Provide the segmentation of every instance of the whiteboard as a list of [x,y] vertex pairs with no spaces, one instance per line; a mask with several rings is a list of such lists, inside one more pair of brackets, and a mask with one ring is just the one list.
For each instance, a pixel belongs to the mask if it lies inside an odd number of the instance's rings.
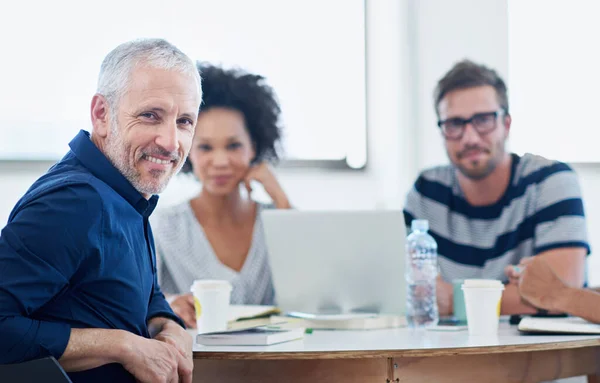
[[359,165],[366,161],[365,12],[364,0],[132,0],[105,0],[99,6],[85,1],[58,0],[50,1],[37,0],[29,2],[14,2],[3,10],[6,16],[0,25],[3,52],[0,66],[0,159],[38,160],[59,159],[67,150],[70,139],[81,129],[91,130],[89,105],[95,90],[100,65],[105,55],[120,43],[140,37],[162,37],[176,45],[195,60],[240,67],[252,72],[264,75],[276,91],[281,103],[285,133],[283,145],[286,159],[347,159]]
[[600,37],[600,24],[597,19],[600,12],[600,2],[587,0],[553,1],[539,0],[510,0],[508,9],[509,31],[509,99],[513,121],[510,137],[510,148],[517,153],[531,152],[548,158],[569,162],[599,162],[600,154],[597,143],[600,136],[600,121],[597,116],[597,109],[600,103],[600,55],[597,48]]

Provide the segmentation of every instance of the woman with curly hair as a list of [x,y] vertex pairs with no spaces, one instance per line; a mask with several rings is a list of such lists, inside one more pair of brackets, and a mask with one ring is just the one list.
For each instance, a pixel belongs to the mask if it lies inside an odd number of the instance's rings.
[[[273,91],[265,82],[263,77],[238,70],[227,70],[207,64],[197,64],[202,80],[203,98],[192,146],[183,172],[192,172],[203,184],[200,193],[189,201],[157,213],[152,223],[157,252],[158,276],[162,289],[167,295],[173,309],[192,329],[196,326],[193,300],[188,291],[194,279],[215,279],[228,280],[233,286],[231,302],[235,304],[273,304],[274,293],[260,214],[261,210],[272,207],[282,209],[291,208],[288,198],[267,163],[278,158],[276,148],[281,136],[280,109]],[[251,193],[251,181],[260,182],[273,201],[273,206],[262,205],[242,195],[240,185]]]

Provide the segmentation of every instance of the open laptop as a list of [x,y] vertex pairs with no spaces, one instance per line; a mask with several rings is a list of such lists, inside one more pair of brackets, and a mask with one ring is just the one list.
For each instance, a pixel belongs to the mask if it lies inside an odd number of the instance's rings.
[[282,310],[315,314],[380,313],[405,314],[406,291],[405,270],[405,226],[402,211],[324,211],[264,210],[262,217],[273,277],[276,303]]

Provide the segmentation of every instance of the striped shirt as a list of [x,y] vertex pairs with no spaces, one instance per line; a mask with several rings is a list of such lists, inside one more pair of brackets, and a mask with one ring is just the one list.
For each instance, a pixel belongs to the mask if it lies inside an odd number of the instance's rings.
[[178,205],[156,212],[151,219],[156,248],[158,280],[163,292],[173,294],[180,294],[189,292],[193,281],[197,279],[216,279],[229,281],[233,287],[231,298],[231,304],[257,304],[268,305],[273,304],[274,293],[260,211],[268,206],[258,204],[257,215],[253,230],[252,243],[242,269],[238,272],[223,264],[216,255],[201,225],[196,218],[189,201]]
[[425,219],[429,221],[430,233],[438,244],[439,264],[442,277],[447,280],[466,278],[488,278],[506,280],[504,269],[507,265],[516,264],[524,257],[536,255],[548,250],[569,247],[583,247],[590,251],[583,205],[577,175],[568,165],[528,153],[521,157],[513,153],[509,186],[498,202],[487,206],[473,206],[468,203],[461,190],[453,167],[449,165],[432,168],[421,173],[407,197],[404,213],[406,224],[409,228],[413,219]]

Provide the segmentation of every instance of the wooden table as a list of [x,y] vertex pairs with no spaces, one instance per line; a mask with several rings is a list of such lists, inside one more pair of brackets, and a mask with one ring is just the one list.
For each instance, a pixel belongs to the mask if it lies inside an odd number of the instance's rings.
[[398,382],[487,382],[537,382],[582,375],[591,375],[590,382],[594,382],[600,366],[600,336],[530,336],[520,335],[517,330],[506,323],[502,323],[498,336],[490,338],[470,337],[466,331],[456,332],[439,332],[405,329],[362,331],[316,331],[302,340],[265,347],[216,347],[194,346],[194,382],[307,382],[371,382],[375,383]]

